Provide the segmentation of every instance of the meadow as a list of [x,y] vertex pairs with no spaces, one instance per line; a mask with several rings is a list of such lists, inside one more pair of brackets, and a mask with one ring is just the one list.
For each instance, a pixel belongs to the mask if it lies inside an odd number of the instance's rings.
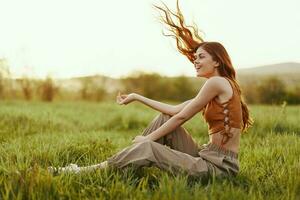
[[[123,170],[111,169],[79,174],[64,174],[57,176],[53,176],[46,170],[48,166],[63,166],[73,162],[81,166],[99,163],[123,148],[131,144],[132,138],[136,135],[140,134],[150,121],[159,113],[138,103],[122,106],[110,101],[100,103],[79,101],[71,102],[55,101],[51,103],[35,101],[15,101],[9,100],[0,102],[0,199],[173,199],[288,199],[300,199],[300,106],[282,105],[250,105],[251,115],[255,121],[254,126],[242,135],[239,157],[240,161],[240,173],[236,178],[211,179],[204,182],[197,179],[188,177],[183,174],[175,175],[153,168],[143,168],[136,171],[129,168]],[[208,143],[207,126],[199,113],[183,125],[199,144]]]

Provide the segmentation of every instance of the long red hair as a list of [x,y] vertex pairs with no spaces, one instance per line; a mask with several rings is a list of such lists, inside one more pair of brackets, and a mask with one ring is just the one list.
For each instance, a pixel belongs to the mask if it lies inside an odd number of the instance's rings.
[[193,26],[187,26],[184,19],[183,15],[179,7],[179,2],[177,1],[177,12],[172,12],[164,3],[164,8],[154,5],[158,9],[163,13],[160,18],[162,22],[166,25],[171,34],[163,34],[166,36],[170,36],[175,38],[177,47],[180,53],[187,57],[194,64],[194,54],[199,47],[203,48],[206,51],[212,56],[213,60],[217,61],[219,64],[218,70],[221,76],[231,79],[237,89],[240,96],[241,101],[243,121],[243,125],[242,130],[244,131],[252,125],[253,121],[249,115],[249,110],[243,98],[241,90],[239,85],[236,79],[236,73],[233,66],[229,55],[223,45],[218,42],[207,42],[198,34],[199,30],[195,23]]

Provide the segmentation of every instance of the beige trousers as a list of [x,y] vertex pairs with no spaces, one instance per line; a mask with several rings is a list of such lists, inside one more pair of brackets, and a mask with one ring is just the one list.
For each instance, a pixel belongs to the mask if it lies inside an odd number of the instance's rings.
[[[134,144],[122,150],[108,159],[108,165],[113,167],[122,168],[128,166],[142,167],[145,166],[155,166],[159,168],[173,172],[183,171],[193,176],[207,176],[230,175],[235,175],[238,173],[239,169],[238,155],[231,151],[225,150],[218,146],[212,143],[199,146],[192,138],[183,127],[179,127],[170,133],[154,142],[152,141],[147,141]],[[169,119],[171,116],[162,113],[155,117],[154,119],[143,132],[144,136],[151,133],[158,128]]]

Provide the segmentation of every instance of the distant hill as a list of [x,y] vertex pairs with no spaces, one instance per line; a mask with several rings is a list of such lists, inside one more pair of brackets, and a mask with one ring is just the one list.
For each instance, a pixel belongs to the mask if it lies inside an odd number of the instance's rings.
[[299,77],[300,71],[300,63],[288,62],[286,63],[281,63],[269,65],[260,66],[256,67],[240,69],[237,70],[237,73],[241,75],[261,75],[263,76],[268,75],[272,75],[291,74],[297,74]]
[[[300,63],[287,62],[289,63],[282,63],[249,68],[237,69],[237,76],[238,80],[245,84],[252,83],[250,82],[263,80],[264,77],[271,76],[277,76],[288,84],[294,85],[300,81]],[[109,93],[115,93],[119,90],[123,90],[124,86],[119,79],[113,78],[107,76],[101,75],[96,75],[92,76],[80,77],[75,77],[68,79],[60,79],[56,81],[60,86],[63,89],[71,90],[75,91],[81,89],[83,83],[88,80],[88,81],[92,82],[97,85],[106,88]],[[198,87],[199,83],[202,84],[204,80],[197,77],[188,77],[193,85],[195,85]],[[176,77],[164,77],[172,79]]]
[[63,89],[71,90],[76,91],[82,88],[82,84],[89,82],[94,84],[98,86],[106,88],[106,90],[110,93],[116,92],[118,90],[122,89],[123,87],[119,80],[120,79],[117,79],[102,75],[95,75],[91,76],[75,77],[67,79],[60,79],[55,81],[60,85],[60,87]]

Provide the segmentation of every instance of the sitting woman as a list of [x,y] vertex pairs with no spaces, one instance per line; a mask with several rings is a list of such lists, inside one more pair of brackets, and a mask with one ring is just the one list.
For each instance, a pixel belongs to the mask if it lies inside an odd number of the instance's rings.
[[[228,54],[224,47],[219,42],[206,42],[201,38],[197,32],[197,28],[193,27],[193,34],[188,27],[192,26],[185,26],[183,16],[177,3],[177,13],[172,13],[169,9],[165,9],[158,7],[164,14],[163,20],[170,29],[177,40],[177,47],[180,53],[186,56],[194,65],[196,71],[197,77],[202,77],[207,79],[197,95],[192,99],[175,106],[170,105],[153,100],[147,98],[135,93],[127,95],[118,93],[117,102],[121,105],[126,105],[131,102],[138,101],[160,112],[142,133],[142,135],[136,136],[132,145],[120,151],[102,163],[90,166],[80,167],[74,164],[56,169],[60,172],[74,172],[87,171],[109,167],[113,167],[122,168],[130,165],[136,167],[151,166],[155,166],[161,169],[168,170],[173,172],[184,171],[193,176],[226,175],[236,175],[239,171],[238,153],[241,133],[247,129],[252,124],[247,107],[242,98],[240,88],[236,80],[236,74]],[[182,125],[200,111],[208,124],[209,143],[201,146],[196,143]],[[171,16],[176,17],[179,21],[179,25],[175,23]]]

